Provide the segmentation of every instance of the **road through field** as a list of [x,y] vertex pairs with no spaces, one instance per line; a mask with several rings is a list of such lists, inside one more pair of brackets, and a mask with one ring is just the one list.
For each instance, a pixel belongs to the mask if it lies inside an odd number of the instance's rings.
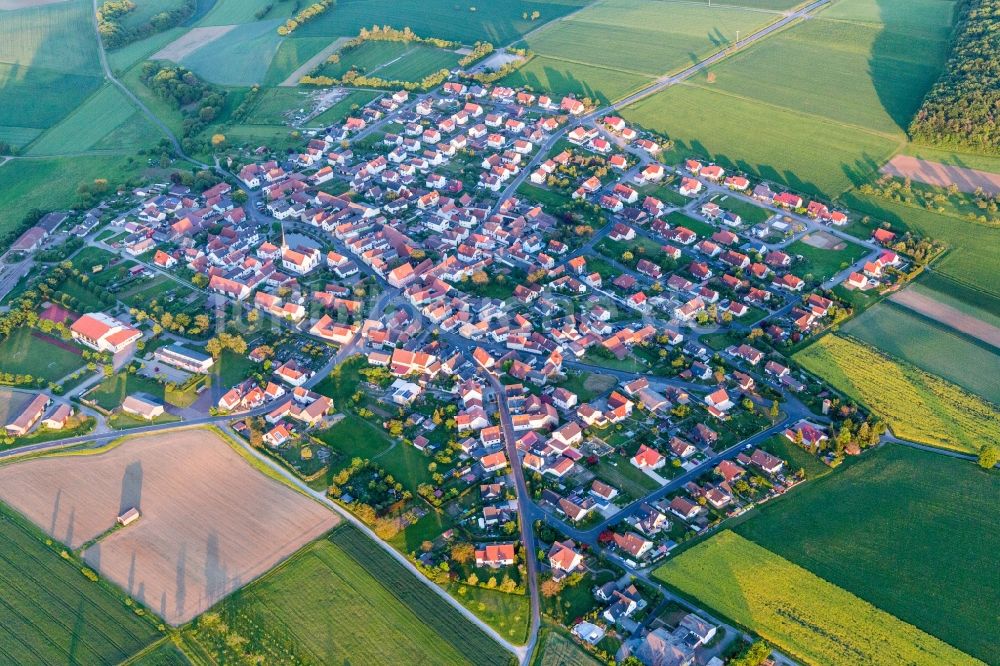
[[1000,328],[988,323],[948,305],[941,303],[926,295],[910,289],[906,289],[890,296],[890,300],[913,311],[1000,349]]

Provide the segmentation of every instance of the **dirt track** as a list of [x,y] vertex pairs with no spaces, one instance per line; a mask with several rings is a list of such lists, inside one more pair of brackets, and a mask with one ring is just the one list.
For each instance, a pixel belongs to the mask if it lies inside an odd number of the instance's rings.
[[256,471],[212,431],[186,430],[131,439],[105,454],[43,458],[0,467],[0,498],[26,515],[46,532],[76,549],[114,526],[117,515],[128,508],[138,507],[142,516],[137,522],[110,534],[84,552],[84,560],[173,625],[192,619],[229,593],[254,580],[303,545],[332,528],[339,520],[329,509]]
[[898,154],[880,169],[882,173],[944,188],[954,183],[962,192],[974,192],[980,187],[988,194],[1000,194],[1000,174],[943,164]]
[[339,37],[330,44],[304,63],[287,77],[283,82],[278,85],[281,87],[292,87],[297,86],[300,79],[326,60],[331,55],[342,47],[340,46],[352,38],[346,37]]
[[908,288],[891,296],[890,300],[918,313],[930,318],[954,329],[983,341],[1000,349],[1000,328],[965,313],[957,309],[939,302],[928,296]]

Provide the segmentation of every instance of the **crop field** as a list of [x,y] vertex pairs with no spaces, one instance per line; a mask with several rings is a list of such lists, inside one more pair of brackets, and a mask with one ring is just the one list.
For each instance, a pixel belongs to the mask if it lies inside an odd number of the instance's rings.
[[199,26],[211,26],[241,24],[250,23],[256,20],[255,14],[266,7],[271,6],[266,18],[271,19],[283,18],[291,13],[293,7],[279,3],[273,3],[269,0],[217,0],[213,6],[198,23]]
[[991,325],[1000,327],[1000,298],[965,286],[935,272],[926,271],[908,288],[916,292],[934,299]]
[[[890,23],[873,23],[826,19],[843,4],[838,1],[814,19],[766,38],[757,46],[732,56],[723,65],[713,68],[717,80],[710,86],[733,96],[751,99],[854,126],[894,135],[901,135],[930,85],[936,80],[940,64],[947,56],[952,3],[939,0],[906,2],[906,12],[889,18]],[[883,2],[863,0],[855,4],[871,7],[882,5],[897,7],[898,0]],[[820,86],[815,79],[817,71],[825,72]],[[830,104],[830,94],[836,95],[837,104]]]
[[271,62],[264,80],[265,85],[277,85],[281,83],[311,58],[330,44],[330,39],[326,37],[297,37],[293,35],[285,38],[281,43]]
[[785,250],[791,255],[800,255],[806,260],[802,263],[796,264],[794,272],[800,276],[811,274],[817,279],[829,278],[866,255],[869,251],[862,246],[851,243],[838,243],[844,247],[840,249],[828,249],[809,244],[800,240],[789,245]]
[[882,302],[841,326],[841,332],[877,348],[885,353],[945,379],[1000,406],[1000,383],[995,372],[988,372],[989,367],[1000,371],[1000,355],[986,346],[956,332],[952,329],[889,302]]
[[21,328],[14,331],[0,343],[0,372],[18,374],[28,374],[50,381],[56,381],[85,365],[80,353],[80,349],[74,342],[67,342],[27,328]]
[[[1000,254],[994,249],[1000,245],[1000,228],[987,226],[959,218],[940,214],[920,208],[862,195],[853,191],[843,197],[844,204],[875,219],[889,222],[894,230],[904,231],[908,229],[947,244],[948,249],[944,256],[934,263],[934,271],[964,286],[987,294],[994,301],[1000,297]],[[963,299],[972,304],[978,304],[979,298]]]
[[[399,28],[408,25],[417,35],[437,37],[467,44],[483,39],[501,47],[511,43],[522,35],[587,4],[587,0],[506,0],[502,2],[471,2],[457,3],[452,0],[339,0],[336,7],[300,27],[295,34],[301,37],[321,35],[325,36],[356,35],[361,28],[387,24]],[[533,21],[522,18],[525,11],[529,16],[535,11],[539,11],[539,18]],[[241,0],[224,0],[228,2],[238,2]]]
[[675,152],[705,157],[724,165],[807,192],[832,195],[864,182],[895,150],[900,141],[886,136],[812,117],[794,111],[728,95],[715,89],[681,83],[624,108],[622,115],[628,121],[650,129],[666,133],[675,143]]
[[[39,458],[0,468],[0,496],[51,535],[75,549],[87,545],[82,555],[87,563],[172,624],[183,624],[266,571],[338,522],[334,513],[252,468],[218,435],[209,430],[193,429],[128,439],[104,453]],[[138,522],[89,544],[115,525],[115,519],[124,509],[138,507],[142,517]]]
[[935,665],[980,663],[945,643],[730,530],[725,530],[684,552],[655,571],[654,576],[704,603],[740,625],[750,628],[781,649],[806,662],[834,666],[854,666],[858,663]]
[[[109,84],[104,87],[58,125],[52,128],[30,147],[28,155],[50,155],[91,149],[107,135],[113,132],[122,125],[133,120],[140,113],[117,87]],[[147,136],[147,140],[155,138],[154,136]]]
[[189,28],[181,27],[175,27],[117,49],[107,54],[109,65],[116,74],[120,74],[138,62],[147,58],[180,37]]
[[378,76],[387,80],[418,81],[431,74],[443,69],[450,70],[458,66],[458,61],[461,56],[453,51],[426,45],[417,45],[409,50],[403,58],[397,61],[386,65],[377,72]]
[[996,663],[1000,654],[991,633],[1000,603],[1000,588],[984,583],[981,573],[991,570],[1000,533],[995,517],[995,499],[1000,493],[1000,474],[984,471],[974,464],[900,446],[889,446],[869,453],[820,480],[805,485],[786,498],[766,505],[753,517],[735,528],[739,534],[902,619],[985,661]]
[[101,74],[97,56],[97,46],[90,22],[91,3],[87,0],[72,0],[65,2],[0,12],[0,105],[4,110],[0,122],[5,127],[43,129],[53,125],[75,108],[101,85]]
[[121,23],[125,26],[129,28],[137,27],[149,22],[150,19],[157,14],[163,12],[172,11],[183,6],[184,4],[183,0],[133,0],[136,8],[122,16]]
[[514,74],[505,81],[514,86],[518,81],[531,82],[531,75],[538,79],[536,86],[546,83],[556,93],[590,91],[587,95],[603,100],[613,100],[630,91],[617,80],[619,73],[627,74],[638,86],[668,72],[678,70],[734,41],[736,30],[745,35],[779,17],[775,14],[725,5],[713,8],[695,3],[666,0],[654,3],[637,3],[626,0],[609,0],[594,4],[566,19],[554,23],[527,36],[523,44],[543,58],[542,62],[528,64],[526,72]]
[[710,77],[700,74],[685,83],[644,99],[624,111],[628,120],[669,134],[682,150],[712,158],[808,192],[835,196],[867,179],[893,153],[905,143],[904,129],[947,57],[953,4],[937,0],[850,0],[834,3],[811,20],[800,22],[711,67]]
[[341,53],[339,63],[326,63],[322,66],[320,74],[336,78],[340,78],[353,68],[364,73],[370,73],[387,63],[403,56],[410,48],[406,43],[385,41],[366,41],[358,46]]
[[[256,583],[211,611],[208,616],[219,616],[228,627],[228,634],[236,633],[249,641],[248,648],[273,663],[285,661],[324,663],[420,663],[464,664],[468,662],[417,614],[397,597],[379,578],[377,569],[355,560],[332,540],[322,539],[308,546],[283,565]],[[220,661],[226,661],[232,650],[225,641],[226,634],[216,634],[203,617],[195,631],[198,642]],[[337,621],[331,622],[328,612],[335,609]]]
[[824,379],[851,398],[868,406],[888,422],[895,435],[901,438],[964,452],[977,453],[984,444],[1000,444],[1000,424],[997,420],[995,407],[952,383],[924,371],[908,363],[895,360],[862,343],[836,335],[827,335],[794,355],[794,359],[809,371]]
[[[272,59],[276,53],[282,39],[275,31],[281,20],[276,19],[240,25],[181,58],[181,63],[206,81],[225,86],[247,86],[257,83],[263,83]],[[255,57],[247,57],[247,53],[253,53]]]
[[63,663],[91,664],[120,662],[157,639],[159,635],[154,623],[137,615],[103,582],[92,582],[82,575],[78,565],[59,556],[58,545],[46,545],[40,532],[20,515],[0,504],[0,589],[4,590],[0,602],[0,658],[4,663],[25,665]]
[[617,72],[613,70],[583,63],[571,62],[537,55],[525,65],[502,80],[502,84],[514,87],[522,87],[526,86],[539,91],[557,91],[593,99],[605,103],[618,99],[643,87],[650,80],[648,76],[627,71]]
[[130,666],[188,666],[192,663],[187,657],[182,650],[169,639],[165,639],[134,660],[129,662]]

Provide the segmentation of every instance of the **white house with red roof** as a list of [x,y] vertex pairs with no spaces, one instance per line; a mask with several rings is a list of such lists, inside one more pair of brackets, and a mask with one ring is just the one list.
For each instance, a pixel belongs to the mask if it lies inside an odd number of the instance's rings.
[[142,337],[141,332],[104,313],[97,312],[83,315],[72,324],[70,331],[73,339],[83,345],[99,351],[114,353],[121,351]]

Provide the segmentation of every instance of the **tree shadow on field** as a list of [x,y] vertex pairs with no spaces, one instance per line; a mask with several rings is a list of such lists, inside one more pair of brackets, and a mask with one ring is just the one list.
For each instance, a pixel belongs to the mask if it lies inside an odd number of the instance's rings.
[[49,534],[55,536],[55,532],[60,508],[62,488],[58,488],[56,493],[50,525]]
[[[907,131],[912,119],[940,72],[933,77],[922,90],[900,90],[899,81],[899,44],[902,37],[899,32],[892,32],[885,27],[905,25],[913,10],[897,0],[876,0],[883,27],[873,42],[869,62],[869,73],[873,86],[885,112],[902,131]],[[908,34],[905,38],[931,46],[930,41],[920,35]],[[928,63],[933,60],[931,53],[924,53]],[[960,9],[956,6],[954,12]]]
[[141,511],[141,501],[143,478],[142,462],[136,461],[129,464],[126,468],[121,481],[121,491],[119,509],[119,515],[131,508],[135,508]]
[[[186,600],[186,544],[181,543],[176,568],[175,603],[175,614],[180,615],[183,611]],[[161,602],[161,617],[165,616],[166,599],[165,596]]]
[[85,610],[86,606],[84,598],[82,596],[77,606],[70,637],[70,643],[68,649],[67,664],[74,665],[81,663],[77,656],[81,640],[81,635],[86,625],[85,616]]

